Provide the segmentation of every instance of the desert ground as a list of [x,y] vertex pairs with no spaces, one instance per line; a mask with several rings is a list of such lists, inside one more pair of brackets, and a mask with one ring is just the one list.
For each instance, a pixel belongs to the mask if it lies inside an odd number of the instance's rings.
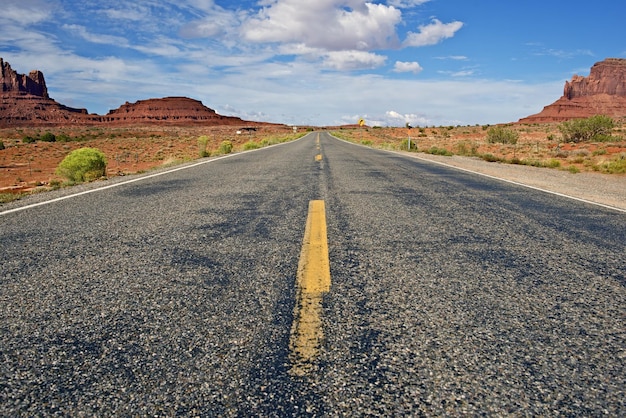
[[[237,133],[238,128],[231,126],[212,127],[137,126],[108,128],[98,127],[13,128],[0,130],[0,140],[5,146],[0,151],[0,202],[12,200],[23,194],[49,190],[67,185],[65,179],[55,174],[56,167],[72,150],[83,147],[92,147],[101,150],[107,156],[107,177],[139,173],[200,158],[203,151],[216,156],[223,141],[232,141],[234,152],[292,139],[306,133],[304,128],[295,134],[290,126],[263,126],[254,131],[243,130]],[[329,128],[337,137],[377,148],[398,150],[407,149],[410,137],[412,151],[440,155],[454,155],[481,159],[485,161],[542,167],[546,169],[565,170],[571,173],[596,172],[626,177],[626,128],[619,126],[614,131],[615,140],[610,142],[590,143],[563,143],[558,124],[512,124],[505,127],[520,133],[516,144],[492,144],[486,139],[489,126],[462,126],[402,128],[356,127]],[[54,142],[37,141],[29,144],[24,138],[41,138],[48,131],[58,139]],[[208,138],[206,149],[199,139],[202,135]]]

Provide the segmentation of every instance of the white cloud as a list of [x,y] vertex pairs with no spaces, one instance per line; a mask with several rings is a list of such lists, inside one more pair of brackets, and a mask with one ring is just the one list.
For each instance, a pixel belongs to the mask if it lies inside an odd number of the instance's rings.
[[47,20],[57,6],[54,2],[42,0],[4,0],[2,6],[2,11],[0,15],[0,21],[5,20],[17,22],[24,25],[28,25]]
[[387,1],[387,5],[393,6],[399,8],[410,8],[418,6],[428,2],[429,0],[391,0]]
[[464,61],[468,60],[468,57],[461,55],[455,55],[451,56],[445,56],[435,57],[436,59],[441,60],[449,60]]
[[326,54],[323,61],[323,65],[328,68],[339,70],[349,70],[372,69],[384,65],[387,57],[368,52],[352,50],[354,51],[331,51]]
[[427,25],[420,25],[419,27],[420,33],[409,32],[406,39],[403,44],[405,46],[419,47],[423,46],[434,45],[445,39],[453,37],[457,31],[461,29],[463,23],[459,21],[455,21],[450,23],[445,24],[437,19],[433,19],[431,23]]
[[111,35],[93,34],[87,31],[87,29],[83,26],[72,24],[66,24],[61,27],[66,30],[74,33],[85,40],[92,43],[114,45],[124,47],[128,46],[128,42],[126,38]]
[[394,68],[394,72],[402,73],[405,72],[412,72],[416,74],[422,71],[423,69],[418,62],[406,62],[396,61]]
[[394,7],[381,4],[367,3],[361,0],[323,0],[312,2],[303,2],[299,0],[276,0],[244,22],[241,29],[242,37],[246,40],[254,42],[274,42],[304,44],[308,47],[319,48],[331,51],[346,50],[369,50],[387,48],[397,44],[396,26],[402,22],[401,12]]
[[[129,8],[125,9],[113,9],[111,8],[107,9],[103,9],[102,12],[107,17],[111,19],[123,20],[136,21],[142,21],[146,18],[147,12],[145,9],[140,7],[133,8]],[[132,6],[132,2],[131,4],[127,6]]]
[[424,115],[416,114],[401,114],[395,111],[391,110],[385,112],[384,116],[378,118],[377,125],[384,126],[405,126],[408,124],[413,127],[422,125],[427,125],[431,124],[431,120]]

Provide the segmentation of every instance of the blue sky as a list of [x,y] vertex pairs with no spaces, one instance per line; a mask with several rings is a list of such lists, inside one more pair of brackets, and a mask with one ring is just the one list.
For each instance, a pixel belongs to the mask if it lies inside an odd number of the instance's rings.
[[0,56],[22,74],[34,69],[43,70],[51,97],[64,104],[102,115],[126,102],[170,96],[185,96],[199,100],[219,113],[254,120],[300,125],[332,125],[353,123],[364,117],[369,125],[404,126],[406,122],[419,126],[464,125],[510,122],[538,112],[561,96],[564,83],[575,74],[588,75],[591,65],[608,57],[626,58],[626,3],[614,0],[577,1],[535,0],[393,0],[368,2],[359,0],[269,0],[251,1],[195,0],[4,0],[0,17]]

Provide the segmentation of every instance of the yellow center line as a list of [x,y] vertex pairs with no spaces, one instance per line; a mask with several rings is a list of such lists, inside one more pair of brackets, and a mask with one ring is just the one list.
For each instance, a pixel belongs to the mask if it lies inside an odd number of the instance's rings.
[[313,368],[313,363],[318,355],[324,335],[321,322],[323,294],[329,292],[331,282],[327,238],[325,211],[325,205],[323,200],[314,200],[309,203],[309,209],[297,274],[296,282],[297,286],[297,299],[294,311],[294,321],[291,329],[290,346],[290,356],[291,364],[290,375],[303,376],[309,373]]

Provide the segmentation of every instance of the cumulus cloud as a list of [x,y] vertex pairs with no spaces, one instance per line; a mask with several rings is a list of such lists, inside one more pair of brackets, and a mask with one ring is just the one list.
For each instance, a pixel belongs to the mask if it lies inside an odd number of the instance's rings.
[[404,42],[404,46],[418,47],[438,44],[445,39],[453,37],[457,31],[461,29],[463,25],[461,21],[456,21],[448,23],[443,23],[437,19],[433,19],[429,25],[419,25],[419,33],[409,32]]
[[418,62],[406,62],[396,61],[394,68],[394,72],[402,73],[405,72],[411,72],[416,74],[422,71],[423,69]]
[[408,124],[414,127],[417,126],[423,126],[428,125],[432,122],[426,115],[414,114],[402,114],[393,110],[389,110],[391,111],[386,111],[383,115],[379,117],[378,124],[382,126],[404,126]]
[[275,0],[242,23],[241,32],[243,39],[254,42],[299,43],[309,47],[320,48],[331,51],[346,50],[369,50],[387,48],[398,43],[395,27],[402,21],[401,11],[392,6],[380,4],[367,3],[361,0],[323,0],[312,2],[303,2],[299,0]]
[[387,57],[368,52],[351,50],[353,51],[332,51],[327,53],[324,58],[323,63],[325,67],[340,70],[348,70],[371,69],[379,67],[385,64],[386,58]]

